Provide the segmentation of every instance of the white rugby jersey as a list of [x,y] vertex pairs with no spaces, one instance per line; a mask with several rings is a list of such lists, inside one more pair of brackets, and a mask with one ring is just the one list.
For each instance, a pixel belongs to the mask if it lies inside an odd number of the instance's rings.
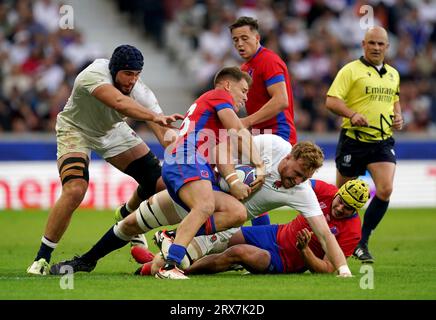
[[291,152],[292,148],[291,144],[280,137],[272,134],[262,134],[253,137],[253,141],[258,148],[266,167],[266,179],[260,190],[252,194],[248,199],[244,201],[250,220],[251,219],[265,212],[284,206],[288,206],[298,211],[306,218],[323,214],[309,180],[288,189],[276,186],[275,182],[281,180],[278,170],[278,166],[280,162],[285,156]]
[[[97,59],[85,69],[79,73],[75,80],[72,92],[63,110],[57,115],[66,123],[82,130],[86,135],[94,137],[100,137],[104,135],[118,123],[124,121],[125,116],[111,108],[107,106],[92,95],[92,92],[98,87],[104,84],[114,84],[109,69],[109,59]],[[143,106],[157,113],[163,113],[154,94],[139,78],[129,96]]]

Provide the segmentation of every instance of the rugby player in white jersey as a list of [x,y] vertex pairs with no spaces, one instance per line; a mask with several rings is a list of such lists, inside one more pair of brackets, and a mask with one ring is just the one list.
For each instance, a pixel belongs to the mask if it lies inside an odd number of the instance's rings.
[[164,115],[154,94],[139,78],[143,65],[143,56],[137,48],[129,45],[121,45],[115,49],[110,59],[97,59],[76,76],[72,92],[62,112],[58,114],[56,123],[57,145],[57,163],[62,186],[62,193],[49,214],[39,250],[34,261],[26,271],[31,274],[42,275],[47,274],[52,253],[68,226],[73,213],[83,200],[88,187],[89,176],[88,169],[91,149],[116,168],[135,179],[139,186],[130,199],[117,213],[122,216],[126,216],[138,207],[141,202],[166,187],[161,178],[161,168],[158,160],[143,141],[129,126],[125,121],[126,117],[141,121],[145,121],[163,146],[167,146],[176,135],[170,128],[173,122],[184,117],[178,114],[168,116]]
[[[290,143],[275,135],[263,134],[252,138],[266,166],[266,179],[260,190],[252,194],[244,203],[246,210],[245,214],[235,214],[231,212],[217,212],[213,214],[216,231],[224,230],[242,225],[246,220],[251,219],[267,211],[284,206],[288,206],[298,211],[305,217],[321,244],[324,251],[341,277],[351,276],[345,257],[329,227],[324,217],[314,192],[308,180],[323,164],[323,154],[320,148],[311,142],[299,142],[293,148]],[[98,260],[107,254],[125,245],[133,236],[162,226],[177,224],[187,215],[187,211],[173,201],[166,190],[156,194],[146,201],[142,202],[137,210],[115,225],[101,238],[91,250],[79,257],[53,265],[49,272],[53,274],[60,274],[61,267],[65,265],[71,266],[75,272],[80,271],[90,272],[94,269]],[[165,255],[171,240],[165,232],[160,232],[158,241],[161,246],[161,251]],[[236,175],[228,179],[230,187],[236,186],[239,182],[235,182]],[[186,255],[181,266],[190,264]],[[188,246],[188,254],[196,252],[190,244],[191,250]],[[193,259],[200,258],[198,251]],[[180,279],[187,279],[183,274]]]

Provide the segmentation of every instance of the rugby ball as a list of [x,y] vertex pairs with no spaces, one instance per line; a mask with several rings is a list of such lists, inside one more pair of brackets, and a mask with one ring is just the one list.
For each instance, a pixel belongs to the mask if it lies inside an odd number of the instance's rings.
[[[236,173],[240,181],[247,185],[250,185],[256,178],[256,170],[254,167],[247,165],[236,165],[235,168]],[[229,192],[230,188],[227,182],[224,178],[225,177],[220,177],[219,180],[219,186],[221,190],[225,192]]]

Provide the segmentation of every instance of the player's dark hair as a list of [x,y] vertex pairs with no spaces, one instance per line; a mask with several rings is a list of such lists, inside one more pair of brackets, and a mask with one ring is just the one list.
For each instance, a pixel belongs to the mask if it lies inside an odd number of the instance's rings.
[[257,20],[251,17],[242,16],[244,17],[239,17],[234,23],[229,26],[230,31],[234,30],[233,29],[245,26],[249,26],[251,31],[259,31],[259,26]]
[[232,80],[238,82],[244,79],[245,79],[250,87],[252,80],[249,74],[245,72],[240,70],[239,67],[226,67],[222,69],[215,75],[214,82],[214,86],[216,86],[220,81],[227,80]]

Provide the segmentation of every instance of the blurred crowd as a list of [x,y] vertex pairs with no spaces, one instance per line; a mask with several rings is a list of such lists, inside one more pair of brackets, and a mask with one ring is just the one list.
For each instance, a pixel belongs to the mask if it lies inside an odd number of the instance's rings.
[[61,111],[69,96],[76,76],[84,67],[101,54],[97,46],[84,41],[82,33],[77,29],[63,29],[59,28],[60,14],[60,6],[58,2],[51,0],[0,0],[0,131],[13,132],[47,131],[53,133],[57,113]]
[[278,53],[287,64],[292,78],[295,106],[295,119],[298,130],[322,133],[338,130],[340,123],[339,118],[328,112],[324,106],[326,93],[338,70],[345,64],[363,55],[361,44],[365,31],[360,25],[360,20],[368,21],[368,8],[372,10],[375,24],[385,27],[389,31],[390,47],[386,61],[397,69],[401,76],[401,100],[405,125],[404,131],[425,133],[430,132],[436,133],[436,0],[299,0],[290,1],[278,0],[196,0],[168,0],[162,2],[160,6],[161,14],[167,21],[165,25],[154,22],[154,26],[161,25],[163,29],[155,34],[165,39],[155,39],[156,43],[164,43],[172,61],[176,61],[187,75],[194,79],[199,93],[211,88],[213,75],[224,65],[234,65],[242,62],[233,47],[228,27],[238,16],[251,16],[257,18],[261,29],[262,44]]
[[[194,81],[198,94],[210,88],[213,74],[224,65],[237,65],[242,62],[232,46],[228,26],[238,17],[243,15],[256,17],[260,25],[263,45],[277,52],[288,65],[291,76],[294,95],[296,125],[298,130],[321,133],[337,131],[339,127],[339,118],[328,112],[324,106],[326,92],[337,72],[344,64],[362,55],[361,42],[365,31],[360,27],[359,20],[366,14],[364,5],[370,5],[373,11],[375,24],[384,26],[389,31],[390,45],[387,61],[399,71],[401,76],[401,99],[406,132],[436,132],[436,0],[315,0],[165,0],[161,1],[143,0],[115,1],[120,11],[129,13],[133,24],[144,31],[160,50],[165,50],[173,62],[179,65],[181,72]],[[70,93],[76,74],[95,58],[103,56],[97,44],[86,43],[78,27],[72,30],[59,28],[59,3],[52,0],[0,0],[0,131],[24,132],[29,131],[53,131],[56,115],[63,107]]]

